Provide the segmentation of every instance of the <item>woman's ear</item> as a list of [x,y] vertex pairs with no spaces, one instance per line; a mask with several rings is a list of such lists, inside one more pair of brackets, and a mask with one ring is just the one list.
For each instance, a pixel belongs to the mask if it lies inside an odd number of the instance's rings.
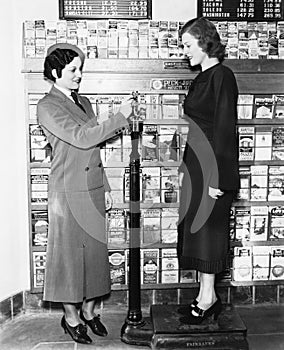
[[51,74],[52,72],[52,76],[56,79],[58,79],[58,77],[56,69],[52,69]]

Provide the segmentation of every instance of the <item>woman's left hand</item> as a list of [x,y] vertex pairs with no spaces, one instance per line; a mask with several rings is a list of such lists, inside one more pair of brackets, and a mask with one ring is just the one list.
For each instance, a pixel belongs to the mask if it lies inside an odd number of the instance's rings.
[[213,188],[209,186],[208,192],[209,196],[213,198],[213,199],[217,199],[223,195],[225,193],[219,189]]
[[113,200],[110,192],[105,192],[105,203],[106,211],[107,211],[111,209],[113,204]]

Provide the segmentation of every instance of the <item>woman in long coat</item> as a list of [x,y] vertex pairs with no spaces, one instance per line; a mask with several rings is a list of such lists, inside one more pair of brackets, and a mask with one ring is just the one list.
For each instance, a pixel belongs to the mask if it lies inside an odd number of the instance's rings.
[[[87,329],[82,321],[90,327],[95,334],[105,336],[108,332],[94,311],[95,298],[110,293],[110,278],[105,226],[105,210],[111,206],[110,188],[103,168],[100,153],[100,144],[106,140],[117,135],[129,125],[122,112],[117,114],[99,125],[89,100],[77,93],[81,81],[84,58],[83,52],[75,46],[68,44],[57,44],[49,47],[44,67],[44,76],[54,83],[49,93],[38,102],[37,111],[39,122],[52,148],[52,160],[49,181],[49,196],[48,203],[49,225],[44,295],[44,300],[63,303],[64,313],[61,323],[64,330],[69,333],[74,341],[82,343],[91,343],[91,339],[87,334]],[[81,309],[79,314],[76,307],[76,303],[81,303]],[[125,112],[131,111],[131,107],[125,106]]]

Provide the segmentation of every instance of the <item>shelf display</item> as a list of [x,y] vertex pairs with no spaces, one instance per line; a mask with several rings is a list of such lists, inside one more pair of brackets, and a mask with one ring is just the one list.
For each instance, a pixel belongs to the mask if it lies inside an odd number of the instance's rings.
[[[58,21],[31,20],[24,22],[24,58],[45,58],[46,48],[57,42],[66,42],[79,46],[88,58],[108,58],[112,59],[123,58],[146,58],[150,59],[183,58],[183,51],[179,34],[179,30],[185,22],[171,21],[158,21],[145,19],[135,20],[104,19],[94,20],[75,19],[67,21],[62,19]],[[253,21],[246,21],[223,19],[214,21],[222,42],[226,47],[226,58],[231,59],[284,59],[284,21],[278,17],[273,20],[269,19],[265,22],[257,20]],[[210,7],[215,4],[210,0]]]

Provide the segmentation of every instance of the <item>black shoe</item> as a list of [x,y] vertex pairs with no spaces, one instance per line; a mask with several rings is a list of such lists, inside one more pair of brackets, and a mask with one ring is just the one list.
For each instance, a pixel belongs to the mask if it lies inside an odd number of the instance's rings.
[[87,335],[87,328],[86,326],[82,324],[78,324],[77,326],[73,327],[68,324],[65,318],[65,316],[63,316],[61,321],[61,325],[65,332],[66,333],[68,332],[72,338],[75,342],[84,344],[88,344],[92,343],[92,339]]
[[195,298],[191,303],[190,305],[185,306],[181,307],[177,310],[179,314],[186,315],[190,314],[191,310],[196,306],[197,306],[198,302]]
[[101,336],[107,336],[108,333],[105,327],[100,320],[100,315],[98,315],[94,317],[90,320],[87,320],[84,316],[82,310],[80,310],[80,318],[90,327],[94,334]]
[[[217,319],[222,310],[222,304],[220,300],[221,299],[217,299],[215,303],[210,307],[206,310],[201,309],[197,306],[194,307],[189,315],[180,318],[180,322],[187,324],[196,325],[200,324],[205,320],[211,316],[214,315],[214,320],[218,320]],[[192,312],[193,311],[195,312],[199,315],[195,316]]]

